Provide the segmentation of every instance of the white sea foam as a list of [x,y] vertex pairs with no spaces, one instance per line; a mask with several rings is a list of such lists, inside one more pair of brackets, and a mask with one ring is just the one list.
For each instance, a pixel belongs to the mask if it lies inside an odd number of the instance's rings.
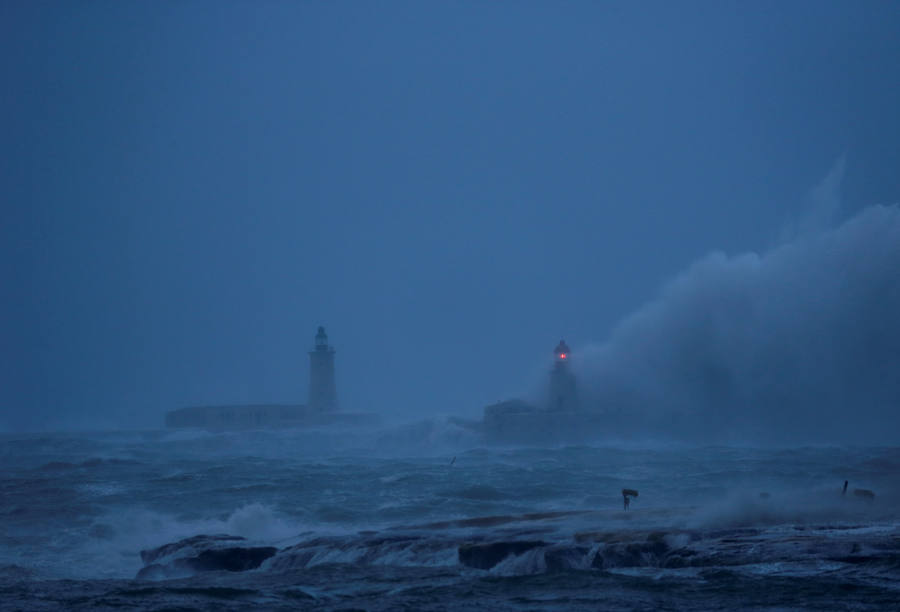
[[530,575],[544,573],[547,568],[545,558],[545,551],[544,547],[537,547],[526,551],[519,555],[509,555],[488,571],[492,574],[500,576],[511,576]]
[[56,571],[67,577],[101,576],[110,577],[132,577],[142,565],[139,554],[141,550],[153,548],[199,534],[225,534],[244,537],[252,542],[289,544],[291,539],[309,532],[309,528],[285,517],[267,505],[252,503],[238,508],[223,518],[210,517],[190,519],[144,509],[121,509],[97,519],[88,530],[88,537],[80,547],[71,552],[77,556],[92,558],[91,566],[70,562],[74,559],[60,558]]

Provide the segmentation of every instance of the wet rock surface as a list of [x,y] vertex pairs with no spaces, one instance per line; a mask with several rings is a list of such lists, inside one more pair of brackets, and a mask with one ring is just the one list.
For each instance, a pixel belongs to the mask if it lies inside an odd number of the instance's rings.
[[522,554],[537,547],[546,546],[545,542],[539,541],[510,541],[508,542],[500,542],[469,544],[462,544],[458,550],[459,562],[466,566],[478,569],[491,569],[509,556]]
[[586,569],[590,566],[590,548],[585,546],[567,546],[555,546],[547,548],[544,552],[544,560],[547,573],[555,573],[575,570]]
[[136,579],[154,580],[192,575],[201,572],[219,571],[240,572],[258,568],[265,560],[275,555],[278,549],[270,546],[240,546],[234,545],[246,541],[242,537],[223,535],[199,535],[153,549],[141,551],[141,557],[146,566],[137,573]]
[[235,543],[245,541],[244,537],[222,534],[206,535],[202,534],[187,538],[152,549],[142,550],[140,554],[142,560],[146,565],[181,552],[183,556],[193,551],[199,551],[225,545],[231,545]]

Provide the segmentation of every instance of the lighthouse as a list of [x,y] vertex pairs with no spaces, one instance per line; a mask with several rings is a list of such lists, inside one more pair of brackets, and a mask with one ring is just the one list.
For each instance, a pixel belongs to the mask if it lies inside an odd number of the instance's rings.
[[571,351],[564,340],[561,340],[554,350],[554,363],[550,373],[550,385],[547,409],[551,411],[571,411],[577,409],[576,387],[575,378],[570,369]]
[[309,409],[314,412],[333,412],[337,410],[336,387],[334,369],[334,361],[335,349],[328,344],[328,338],[324,328],[320,326],[315,337],[315,344],[313,350],[309,351],[310,367],[308,405]]

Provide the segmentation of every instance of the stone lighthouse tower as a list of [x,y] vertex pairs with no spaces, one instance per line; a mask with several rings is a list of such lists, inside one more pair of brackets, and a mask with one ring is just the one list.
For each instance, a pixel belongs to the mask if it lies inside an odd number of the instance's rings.
[[337,410],[337,403],[334,367],[334,359],[335,351],[328,343],[328,338],[323,326],[320,326],[315,337],[315,347],[309,352],[310,360],[310,368],[308,406],[312,412],[332,412]]
[[549,399],[547,409],[553,411],[571,411],[577,409],[576,385],[575,378],[569,367],[571,352],[565,341],[561,340],[554,350],[554,364],[550,374],[550,380]]

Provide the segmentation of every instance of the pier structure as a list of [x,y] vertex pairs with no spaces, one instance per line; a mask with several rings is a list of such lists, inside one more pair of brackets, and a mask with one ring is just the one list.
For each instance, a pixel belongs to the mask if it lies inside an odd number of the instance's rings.
[[341,411],[338,404],[335,374],[335,350],[329,343],[324,327],[320,326],[315,336],[313,349],[309,353],[309,383],[307,404],[286,403],[282,404],[259,403],[255,404],[222,404],[189,406],[166,412],[165,425],[170,428],[201,428],[214,431],[268,428],[289,428],[338,425],[351,426],[377,424],[379,420],[376,414],[347,412]]

